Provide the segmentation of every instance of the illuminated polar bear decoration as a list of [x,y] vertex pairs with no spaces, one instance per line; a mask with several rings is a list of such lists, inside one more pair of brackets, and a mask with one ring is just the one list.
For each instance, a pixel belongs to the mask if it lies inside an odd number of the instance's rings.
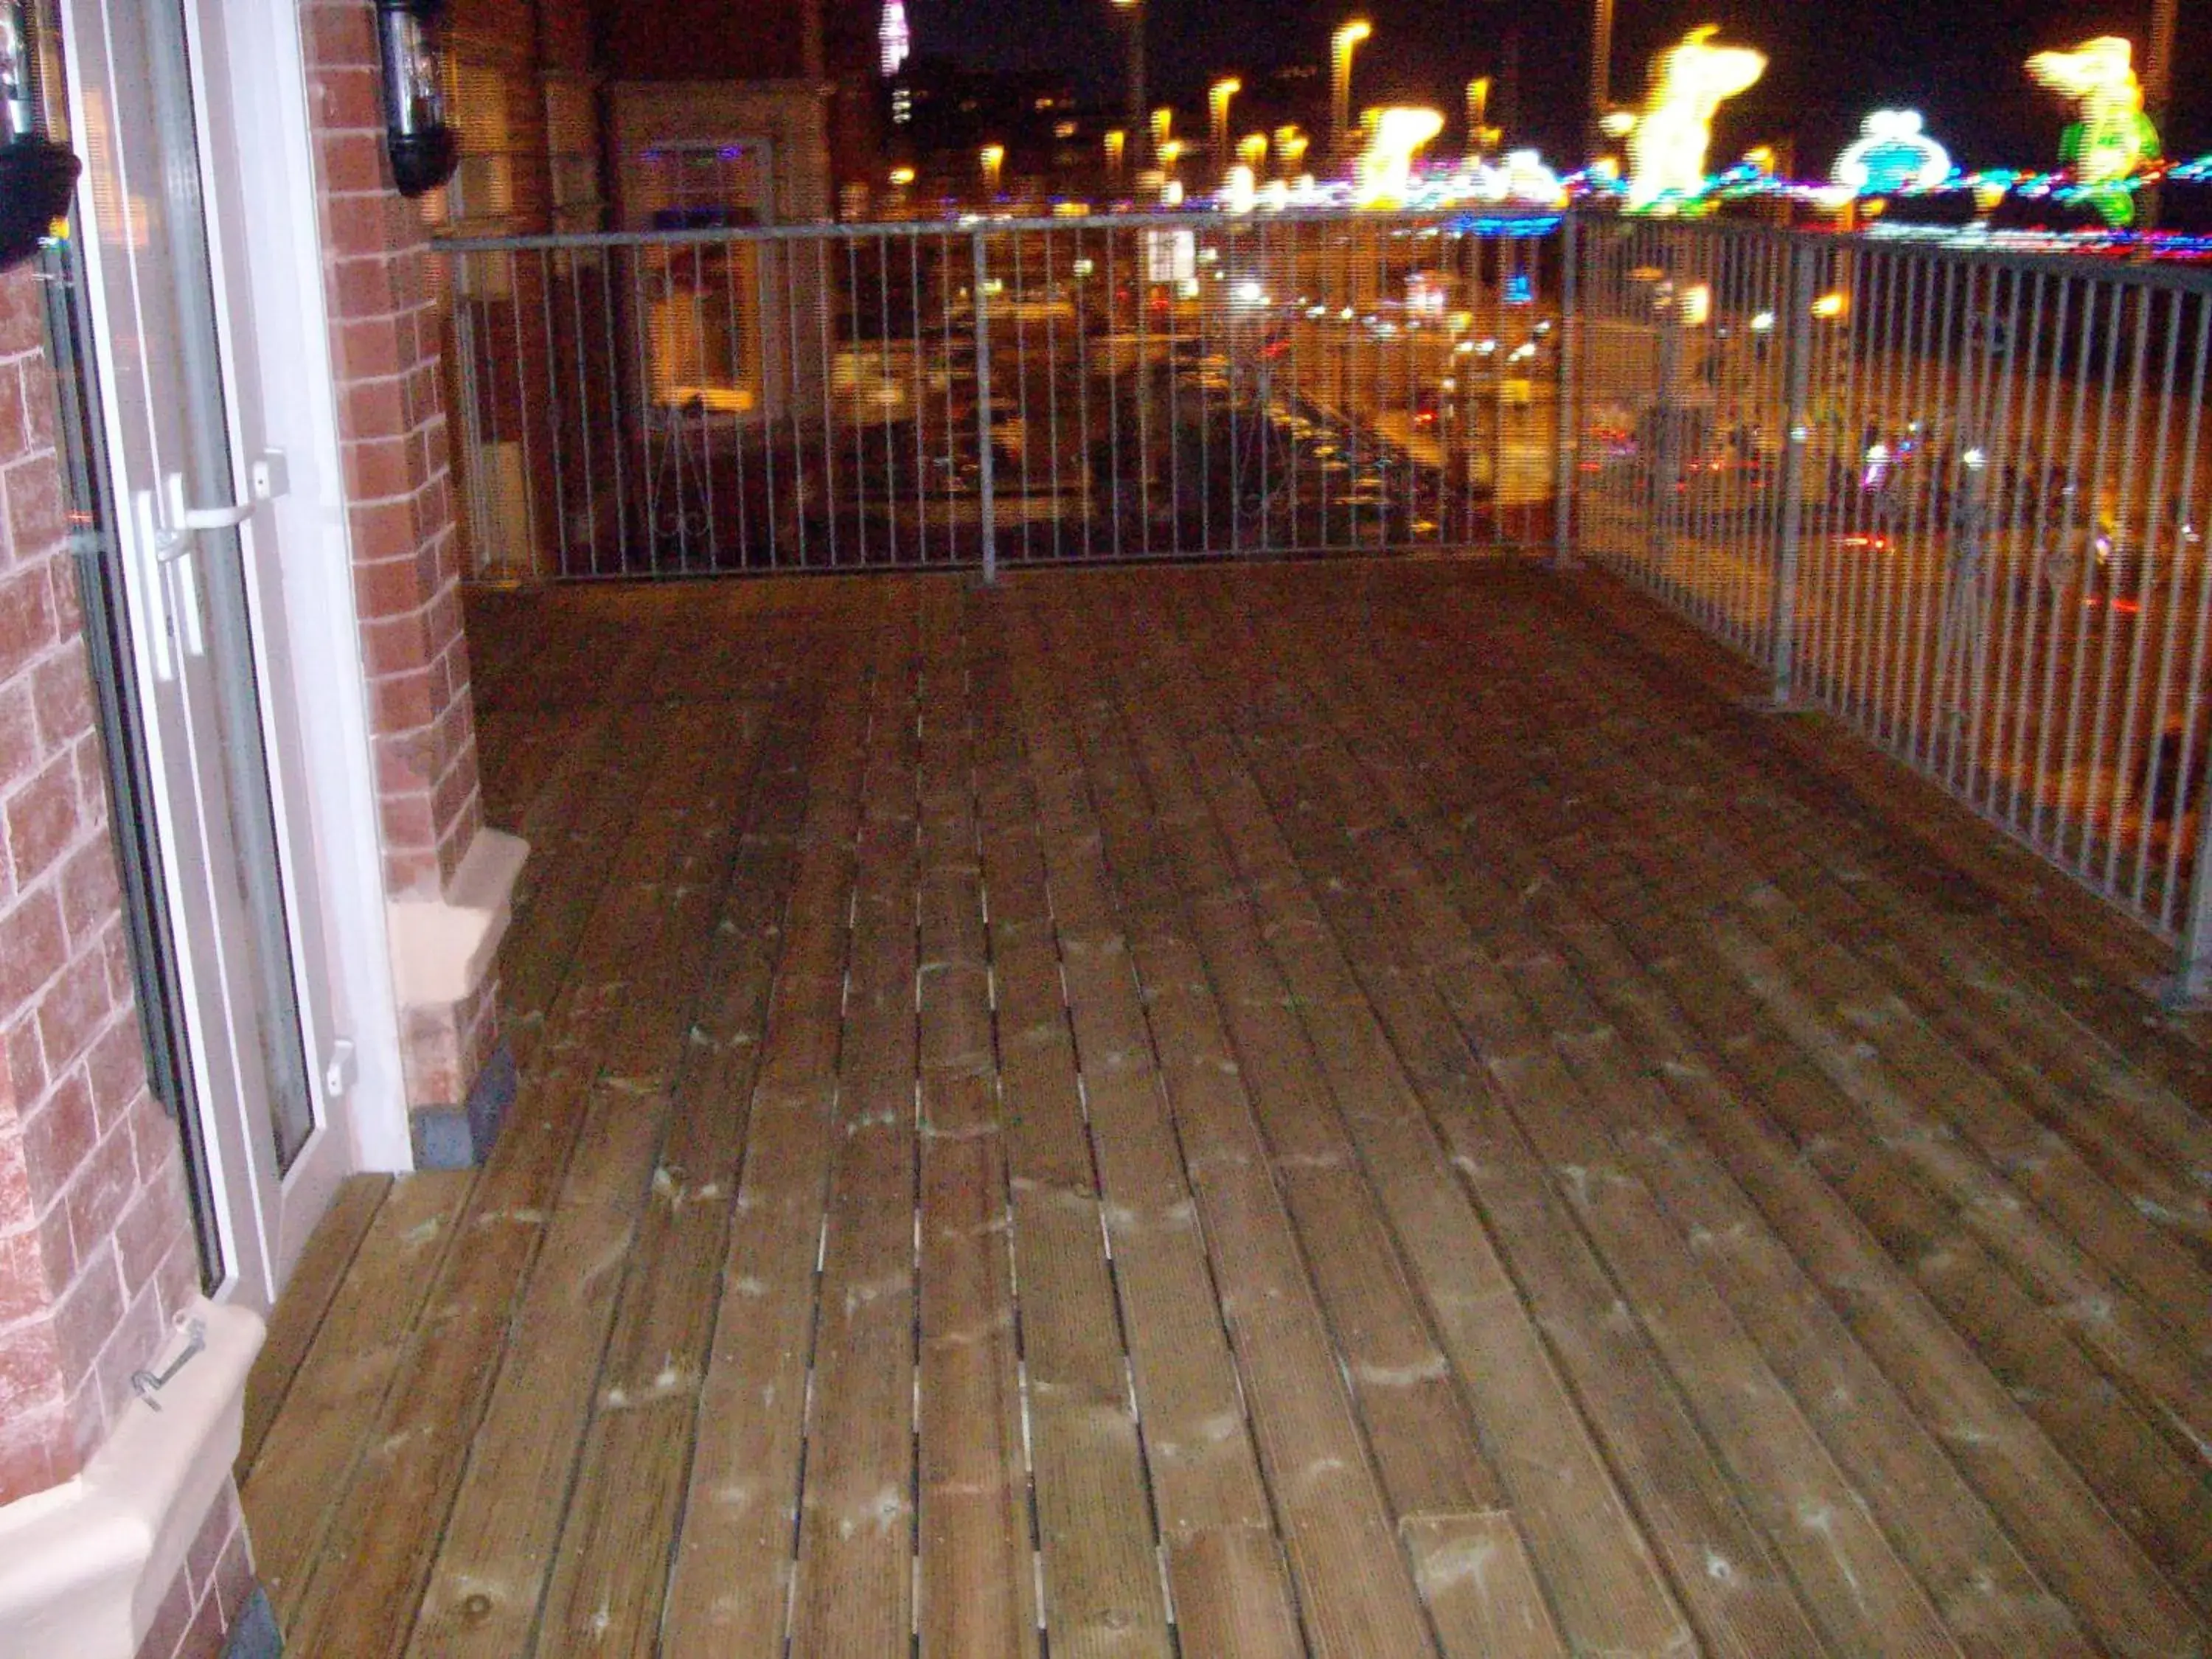
[[1705,187],[1705,157],[1711,140],[1711,123],[1722,103],[1747,89],[1762,76],[1768,59],[1753,49],[1712,45],[1716,26],[1698,27],[1654,59],[1645,106],[1629,132],[1630,179],[1626,206],[1632,210],[1644,209],[1668,195],[1692,196]]
[[1358,161],[1354,201],[1362,207],[1384,209],[1403,206],[1410,192],[1412,165],[1419,150],[1438,136],[1443,126],[1443,116],[1436,110],[1413,107],[1391,107],[1372,112],[1370,136]]
[[2106,35],[2086,42],[2071,51],[2039,52],[2027,61],[2027,73],[2039,84],[2075,101],[2079,117],[2062,139],[2062,158],[2109,223],[2122,227],[2133,222],[2135,203],[2127,182],[2160,153],[2156,131],[2144,113],[2142,90],[2132,67],[2132,46],[2126,39]]
[[1864,119],[1861,136],[1838,155],[1830,174],[1834,183],[1855,194],[1885,194],[1904,189],[1930,189],[1942,183],[1952,173],[1952,158],[1943,146],[1925,133],[1921,112],[1911,110],[1874,110]]

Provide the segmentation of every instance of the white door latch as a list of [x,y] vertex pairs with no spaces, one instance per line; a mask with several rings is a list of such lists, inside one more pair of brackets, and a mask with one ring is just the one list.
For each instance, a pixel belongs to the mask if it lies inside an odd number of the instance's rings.
[[170,535],[179,538],[197,532],[237,527],[250,519],[258,504],[253,501],[214,507],[191,508],[186,505],[185,478],[181,472],[172,472],[166,480]]

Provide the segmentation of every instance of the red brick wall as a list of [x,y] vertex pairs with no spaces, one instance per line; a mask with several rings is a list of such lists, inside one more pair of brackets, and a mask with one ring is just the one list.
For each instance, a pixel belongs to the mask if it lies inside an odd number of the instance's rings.
[[0,1504],[72,1476],[130,1399],[127,1377],[160,1347],[170,1320],[198,1291],[198,1269],[175,1130],[148,1091],[108,823],[104,766],[86,666],[74,565],[68,550],[38,283],[23,270],[0,276]]
[[246,1534],[234,1487],[226,1486],[210,1510],[188,1551],[184,1565],[158,1607],[151,1626],[140,1645],[138,1659],[220,1659],[230,1628],[236,1623],[254,1583]]
[[[808,51],[819,52],[819,24],[815,16],[819,0],[663,0],[644,6],[633,0],[592,0],[605,70],[614,81],[753,81],[799,78],[809,74]],[[842,0],[842,3],[864,3],[866,0]]]
[[[439,897],[482,823],[439,348],[439,316],[421,212],[393,191],[384,155],[372,0],[302,0],[301,15],[325,218],[325,270],[364,657],[368,678],[388,896],[396,899]],[[458,1104],[497,1038],[488,991],[442,1017],[411,1010],[405,1046],[410,1103],[422,1107]]]

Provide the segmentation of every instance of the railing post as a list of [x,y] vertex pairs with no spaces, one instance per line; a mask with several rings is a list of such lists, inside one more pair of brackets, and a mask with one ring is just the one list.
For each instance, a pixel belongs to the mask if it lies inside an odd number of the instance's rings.
[[[2212,990],[2212,767],[2207,767],[2197,804],[2198,829],[2173,976],[2164,987],[2160,1000],[2168,1008],[2179,1009],[2201,1002]],[[2175,803],[2177,826],[2185,800],[2178,788]]]
[[1789,260],[1789,316],[1785,331],[1785,418],[1780,526],[1770,611],[1772,646],[1771,706],[1778,709],[1791,707],[1794,700],[1794,665],[1806,458],[1810,438],[1809,410],[1813,314],[1820,252],[1802,238],[1791,239]]
[[987,296],[988,261],[985,233],[980,226],[973,232],[973,312],[975,325],[982,575],[986,585],[994,584],[997,579],[995,535],[995,493],[992,434],[991,367]]
[[[1571,569],[1576,562],[1573,538],[1574,495],[1579,476],[1576,465],[1576,447],[1580,436],[1577,403],[1577,363],[1578,326],[1578,221],[1571,209],[1562,217],[1559,344],[1556,392],[1555,538],[1550,564],[1554,570]],[[1493,471],[1493,512],[1498,481]]]

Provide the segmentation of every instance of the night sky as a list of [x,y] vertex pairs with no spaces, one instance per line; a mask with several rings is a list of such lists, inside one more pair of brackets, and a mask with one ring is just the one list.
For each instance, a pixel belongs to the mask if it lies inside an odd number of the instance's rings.
[[[2053,166],[2066,108],[2030,82],[2019,67],[2030,52],[2112,32],[2148,40],[2148,0],[2062,4],[2045,0],[1618,0],[1613,86],[1616,101],[1636,101],[1651,53],[1697,23],[1721,23],[1724,37],[1762,48],[1772,61],[1762,84],[1723,110],[1719,154],[1796,134],[1800,176],[1820,173],[1872,106],[1916,106],[1964,165]],[[1456,118],[1468,78],[1504,70],[1506,30],[1520,33],[1517,142],[1534,143],[1558,159],[1575,150],[1586,94],[1590,5],[1583,0],[1150,0],[1152,100],[1172,100],[1194,130],[1203,122],[1203,87],[1215,73],[1236,72],[1255,88],[1269,71],[1299,64],[1325,64],[1329,31],[1346,15],[1369,15],[1376,33],[1357,58],[1355,106],[1402,100],[1435,104]],[[1118,99],[1120,52],[1107,0],[906,0],[919,48],[977,66],[1071,70],[1086,94]],[[2211,19],[2202,6],[2184,3],[2168,150],[2185,158],[2212,149]]]

